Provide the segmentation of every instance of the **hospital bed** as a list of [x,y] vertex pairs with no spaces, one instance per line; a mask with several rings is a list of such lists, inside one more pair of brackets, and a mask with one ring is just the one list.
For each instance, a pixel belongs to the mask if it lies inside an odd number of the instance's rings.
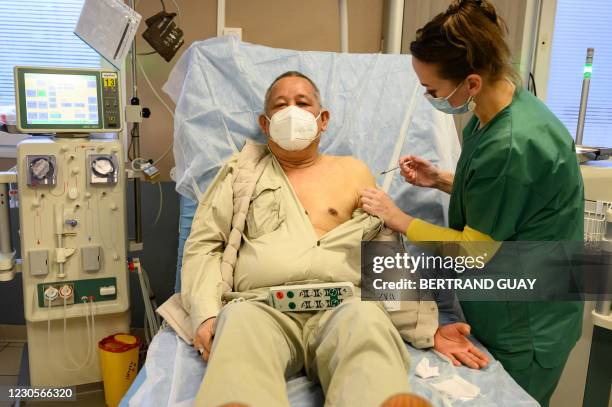
[[[373,54],[342,54],[323,52],[304,52],[274,49],[240,42],[232,37],[221,37],[193,44],[175,66],[164,89],[176,103],[174,126],[175,181],[181,197],[179,246],[176,291],[180,291],[180,269],[184,242],[188,237],[197,201],[224,161],[244,144],[246,137],[265,143],[264,137],[257,127],[257,116],[261,113],[265,91],[274,78],[287,70],[297,70],[309,76],[320,88],[324,106],[332,112],[330,126],[320,139],[323,153],[355,156],[364,161],[375,174],[393,167],[401,154],[411,153],[425,157],[441,168],[454,169],[460,148],[452,118],[434,111],[422,96],[423,91],[411,67],[409,56]],[[494,358],[486,369],[479,370],[457,367],[431,351],[419,350],[406,345],[411,357],[411,371],[407,378],[413,391],[431,401],[434,406],[538,406],[537,402],[521,389]],[[192,404],[206,369],[198,353],[166,326],[152,339],[144,366],[122,401],[121,406],[187,406]],[[414,187],[404,182],[395,171],[376,180],[396,201],[402,209],[431,222],[446,224],[448,198],[438,191]],[[287,388],[291,406],[323,406],[323,394],[319,385],[300,375],[287,380]],[[472,399],[452,396],[435,388],[434,384],[458,377],[480,388],[480,395]],[[423,358],[429,359],[430,365],[439,367],[440,377],[425,379],[416,376],[414,369]],[[448,304],[440,304],[442,323],[458,319]]]

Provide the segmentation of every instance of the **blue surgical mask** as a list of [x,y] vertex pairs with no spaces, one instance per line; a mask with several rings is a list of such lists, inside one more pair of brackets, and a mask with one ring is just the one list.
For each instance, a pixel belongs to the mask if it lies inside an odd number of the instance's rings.
[[463,84],[463,81],[455,88],[451,94],[446,97],[439,97],[435,98],[430,94],[426,92],[424,95],[434,108],[442,112],[449,114],[462,114],[475,109],[476,105],[471,95],[466,102],[460,106],[454,107],[450,104],[449,100],[454,94]]

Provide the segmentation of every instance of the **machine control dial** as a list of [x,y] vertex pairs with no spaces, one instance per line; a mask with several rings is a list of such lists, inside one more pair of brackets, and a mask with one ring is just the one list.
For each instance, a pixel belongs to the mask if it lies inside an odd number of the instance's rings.
[[116,185],[119,180],[120,165],[116,155],[114,154],[91,154],[89,157],[89,167],[88,171],[90,184]]
[[54,300],[58,297],[59,293],[58,289],[52,286],[51,286],[44,290],[44,293],[45,297],[48,301],[52,301]]
[[32,174],[36,179],[41,180],[45,178],[49,173],[51,169],[51,165],[48,159],[44,158],[40,158],[35,160],[31,163],[31,170]]
[[56,185],[56,176],[57,168],[55,155],[26,155],[26,168],[27,185],[31,187],[44,186],[52,186]]
[[63,298],[67,298],[66,299],[71,297],[73,293],[73,287],[69,285],[65,285],[61,287],[59,291],[59,295]]
[[115,171],[114,165],[110,158],[104,157],[99,157],[92,162],[92,169],[97,176],[103,177],[107,177]]

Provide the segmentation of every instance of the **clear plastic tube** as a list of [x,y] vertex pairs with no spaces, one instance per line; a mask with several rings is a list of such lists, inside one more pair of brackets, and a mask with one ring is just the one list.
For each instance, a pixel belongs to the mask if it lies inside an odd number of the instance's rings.
[[[95,312],[95,304],[92,297],[91,299],[90,297],[91,314],[92,334],[92,340],[90,343],[90,349],[93,345],[94,349],[98,341],[95,332],[95,318],[94,320]],[[92,352],[94,357],[95,357],[95,350]]]
[[[77,371],[82,369],[91,363],[92,353],[92,329],[95,333],[93,314],[93,310],[89,311],[91,306],[86,299],[82,301],[87,310],[85,315],[87,330],[87,354],[84,362],[80,364],[76,361],[74,359],[72,354],[67,347],[66,332],[67,323],[66,322],[66,311],[67,307],[66,298],[64,298],[64,317],[63,319],[64,351],[66,355],[72,364],[77,366],[72,368],[64,366],[63,365],[63,369],[69,371]],[[90,328],[89,316],[90,312],[92,315],[92,328]]]
[[50,313],[51,315],[51,302],[52,301],[48,300],[48,304],[47,323],[47,351],[49,354],[51,349],[50,344],[51,322]]

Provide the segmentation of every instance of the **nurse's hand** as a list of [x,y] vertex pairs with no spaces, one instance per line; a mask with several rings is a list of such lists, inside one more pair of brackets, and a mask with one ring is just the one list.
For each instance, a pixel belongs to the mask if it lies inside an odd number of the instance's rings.
[[386,226],[395,231],[402,234],[405,234],[410,223],[414,218],[408,215],[398,208],[390,197],[384,192],[378,189],[371,188],[367,188],[361,192],[361,204],[364,211],[372,215],[380,217]]
[[447,171],[440,170],[429,161],[417,156],[408,155],[400,158],[399,163],[400,172],[407,182],[417,186],[426,187],[432,187],[451,194],[454,180],[454,174]]
[[207,362],[209,358],[210,354],[215,331],[216,325],[216,317],[212,317],[203,322],[199,327],[196,333],[196,336],[193,342],[193,345],[195,348],[201,355],[204,361]]
[[437,330],[434,337],[434,349],[449,358],[455,366],[464,365],[474,369],[478,369],[486,367],[489,363],[489,359],[486,354],[478,349],[467,337],[470,332],[470,325],[458,322],[441,326]]
[[401,175],[405,178],[406,181],[414,185],[424,187],[437,187],[437,184],[440,177],[440,170],[429,161],[421,157],[410,155],[402,156],[399,160],[399,166]]

